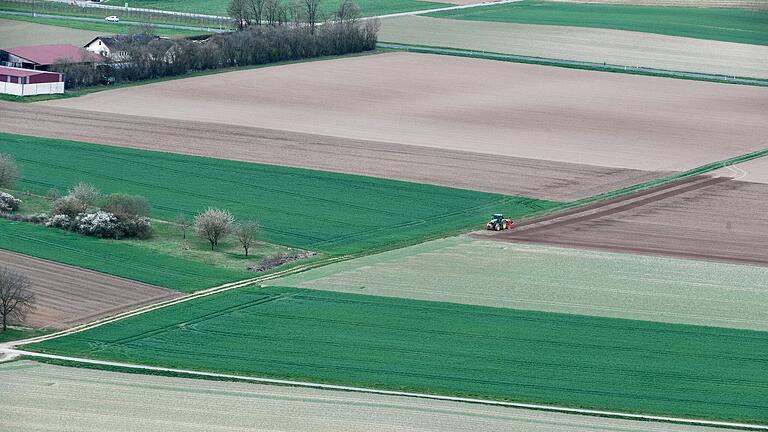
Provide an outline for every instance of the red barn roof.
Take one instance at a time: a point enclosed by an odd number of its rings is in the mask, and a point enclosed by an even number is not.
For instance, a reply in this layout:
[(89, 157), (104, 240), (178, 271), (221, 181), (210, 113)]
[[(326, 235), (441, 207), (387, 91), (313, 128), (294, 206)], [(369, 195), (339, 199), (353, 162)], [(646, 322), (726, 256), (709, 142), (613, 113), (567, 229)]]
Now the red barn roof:
[(66, 59), (75, 62), (79, 62), (84, 58), (95, 62), (105, 60), (102, 56), (87, 51), (77, 46), (68, 44), (56, 44), (52, 45), (44, 45), (28, 46), (9, 48), (4, 48), (1, 50), (39, 65), (50, 65), (54, 63), (58, 60)]
[(0, 75), (13, 76), (18, 77), (22, 77), (48, 73), (48, 72), (32, 70), (30, 69), (20, 69), (16, 68), (0, 67)]

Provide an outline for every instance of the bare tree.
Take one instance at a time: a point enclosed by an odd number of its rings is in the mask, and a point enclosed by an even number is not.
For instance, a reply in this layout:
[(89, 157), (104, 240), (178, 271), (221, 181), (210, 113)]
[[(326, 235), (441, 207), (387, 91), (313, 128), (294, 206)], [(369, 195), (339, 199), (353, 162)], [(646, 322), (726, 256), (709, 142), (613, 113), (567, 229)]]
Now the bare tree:
[(2, 318), (2, 330), (6, 332), (8, 323), (11, 320), (22, 322), (27, 314), (32, 308), (34, 304), (34, 295), (29, 289), (29, 279), (25, 276), (19, 273), (14, 272), (4, 267), (0, 267), (0, 318)]
[(176, 219), (176, 223), (182, 231), (183, 239), (186, 240), (186, 230), (193, 226), (193, 221), (188, 218), (183, 212), (179, 212)]
[(209, 241), (211, 245), (211, 251), (218, 245), (219, 241), (226, 237), (231, 232), (235, 219), (228, 210), (210, 208), (197, 216), (195, 220), (195, 228), (198, 236)]
[(250, 22), (251, 24), (260, 25), (263, 19), (263, 13), (266, 0), (246, 0), (247, 4), (247, 9), (249, 13)]
[(250, 248), (256, 240), (256, 236), (260, 228), (258, 223), (251, 221), (246, 221), (236, 225), (234, 229), (234, 234), (238, 241), (244, 249), (246, 257), (248, 255)]
[(19, 177), (19, 171), (14, 158), (10, 155), (0, 153), (0, 187), (5, 188), (12, 189)]
[(100, 196), (100, 192), (97, 188), (90, 184), (83, 182), (81, 182), (69, 189), (68, 195), (76, 199), (86, 206), (86, 207), (93, 206)]
[(231, 0), (227, 8), (227, 11), (230, 17), (234, 20), (234, 24), (237, 30), (241, 30), (248, 26), (250, 22), (249, 15), (248, 0)]
[(302, 5), (304, 8), (304, 14), (306, 19), (306, 23), (309, 27), (311, 35), (315, 33), (315, 30), (318, 20), (320, 0), (303, 0)]

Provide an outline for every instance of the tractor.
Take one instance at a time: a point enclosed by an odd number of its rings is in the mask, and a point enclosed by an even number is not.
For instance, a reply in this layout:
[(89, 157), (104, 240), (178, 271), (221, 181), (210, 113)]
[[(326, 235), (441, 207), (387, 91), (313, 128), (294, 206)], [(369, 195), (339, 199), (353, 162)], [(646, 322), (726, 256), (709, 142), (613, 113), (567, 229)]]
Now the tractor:
[(493, 230), (497, 231), (509, 229), (513, 228), (514, 224), (511, 218), (506, 218), (501, 214), (494, 214), (491, 219), (486, 225), (486, 230)]

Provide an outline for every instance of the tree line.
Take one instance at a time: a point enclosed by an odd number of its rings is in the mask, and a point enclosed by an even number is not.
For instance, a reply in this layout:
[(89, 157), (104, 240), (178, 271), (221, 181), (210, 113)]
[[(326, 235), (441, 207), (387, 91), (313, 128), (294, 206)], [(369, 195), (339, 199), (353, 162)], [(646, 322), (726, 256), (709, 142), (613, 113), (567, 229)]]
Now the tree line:
[(375, 49), (377, 40), (378, 24), (377, 20), (360, 20), (360, 11), (355, 4), (348, 0), (344, 0), (331, 18), (319, 25), (319, 0), (303, 0), (304, 12), (277, 0), (232, 0), (233, 14), (238, 31), (214, 35), (202, 40), (150, 38), (148, 43), (146, 34), (119, 35), (115, 36), (124, 54), (96, 68), (79, 62), (63, 61), (53, 65), (52, 70), (65, 74), (65, 86), (70, 89), (92, 86), (107, 82), (127, 82), (187, 74), (191, 72), (271, 63), (361, 52)]

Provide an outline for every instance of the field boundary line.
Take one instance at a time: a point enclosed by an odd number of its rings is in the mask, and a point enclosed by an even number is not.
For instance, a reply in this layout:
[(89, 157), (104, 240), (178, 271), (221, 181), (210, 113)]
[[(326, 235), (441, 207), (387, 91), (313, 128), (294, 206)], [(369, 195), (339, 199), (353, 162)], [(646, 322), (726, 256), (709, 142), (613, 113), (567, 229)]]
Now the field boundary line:
[(180, 375), (186, 375), (265, 384), (373, 394), (476, 404), (543, 411), (623, 419), (669, 423), (699, 426), (709, 426), (745, 430), (768, 431), (768, 425), (673, 417), (576, 408), (563, 407), (554, 405), (536, 404), (464, 397), (447, 396), (434, 394), (388, 390), (369, 388), (270, 378), (246, 376), (151, 366), (118, 362), (105, 361), (40, 353), (14, 349), (6, 349), (5, 352), (14, 356), (24, 356), (118, 368), (142, 370)]
[(768, 79), (764, 79), (672, 70), (635, 66), (601, 63), (562, 59), (499, 53), (486, 51), (473, 50), (387, 42), (378, 42), (376, 47), (412, 52), (494, 60), (518, 63), (544, 65), (576, 69), (661, 77), (745, 85), (758, 86), (768, 86)]

